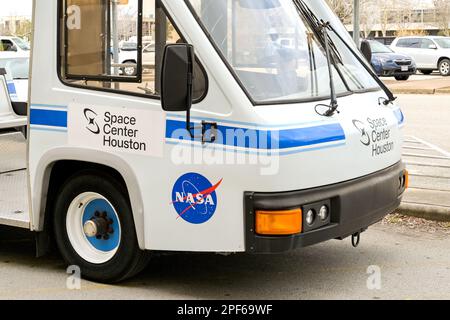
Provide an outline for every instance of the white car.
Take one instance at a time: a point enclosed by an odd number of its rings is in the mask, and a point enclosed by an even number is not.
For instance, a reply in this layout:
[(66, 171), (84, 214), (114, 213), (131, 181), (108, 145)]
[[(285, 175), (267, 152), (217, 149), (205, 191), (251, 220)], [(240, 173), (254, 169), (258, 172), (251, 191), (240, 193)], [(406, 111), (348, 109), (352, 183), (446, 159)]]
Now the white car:
[(22, 39), (18, 37), (0, 36), (0, 58), (26, 57), (29, 57), (30, 50), (30, 46), (27, 42)]
[[(132, 65), (124, 67), (121, 70), (124, 75), (129, 76), (135, 76), (137, 73), (137, 66), (132, 66), (137, 64), (137, 43), (124, 43), (119, 53), (119, 62), (122, 64), (132, 64)], [(142, 63), (144, 68), (152, 68), (155, 64), (155, 43), (144, 44), (142, 55)]]
[(415, 60), (419, 71), (424, 74), (431, 74), (434, 70), (438, 70), (442, 76), (450, 76), (450, 37), (427, 36), (425, 37), (400, 37), (395, 39), (391, 45), (391, 49), (395, 52), (405, 54), (410, 56)]

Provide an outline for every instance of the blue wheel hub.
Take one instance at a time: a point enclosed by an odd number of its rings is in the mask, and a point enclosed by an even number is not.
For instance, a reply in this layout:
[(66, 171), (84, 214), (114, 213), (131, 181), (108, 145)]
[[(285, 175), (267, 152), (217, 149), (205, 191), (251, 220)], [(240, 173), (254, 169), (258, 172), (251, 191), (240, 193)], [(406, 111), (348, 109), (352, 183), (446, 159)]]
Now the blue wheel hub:
[(82, 223), (86, 238), (91, 245), (96, 249), (103, 252), (109, 252), (117, 249), (120, 243), (120, 226), (118, 217), (116, 212), (109, 202), (103, 199), (97, 199), (92, 201), (85, 207), (82, 218)]

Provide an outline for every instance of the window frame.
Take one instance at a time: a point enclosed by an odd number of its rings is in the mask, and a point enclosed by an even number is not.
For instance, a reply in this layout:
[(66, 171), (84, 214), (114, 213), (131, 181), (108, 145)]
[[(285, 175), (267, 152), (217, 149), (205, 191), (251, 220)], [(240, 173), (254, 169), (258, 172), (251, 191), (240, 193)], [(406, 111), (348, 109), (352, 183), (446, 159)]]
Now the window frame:
[[(62, 29), (66, 30), (62, 24), (66, 22), (61, 20), (61, 12), (64, 8), (63, 3), (64, 0), (58, 0), (57, 11), (58, 22), (57, 29), (57, 76), (60, 82), (65, 86), (80, 89), (117, 94), (150, 99), (155, 100), (161, 100), (161, 96), (123, 90), (119, 90), (112, 88), (88, 86), (69, 82), (71, 80), (78, 80), (76, 79), (68, 79), (64, 77), (62, 70), (62, 62), (63, 58), (61, 50), (63, 46), (61, 39)], [(193, 100), (193, 104), (199, 104), (206, 98), (209, 92), (209, 77), (207, 71), (196, 54), (195, 56), (195, 60), (202, 72), (205, 82), (205, 88), (203, 94), (198, 99)], [(183, 42), (188, 43), (185, 37), (177, 26), (161, 0), (155, 0), (155, 6), (157, 1), (160, 1), (161, 7), (168, 19), (180, 37)], [(124, 79), (120, 77), (120, 81), (112, 81), (111, 83), (119, 82), (126, 83), (130, 83), (130, 82), (121, 81)], [(139, 82), (133, 81), (132, 83), (142, 83), (142, 78)], [(99, 81), (97, 80), (87, 80), (90, 81)], [(142, 30), (142, 22), (140, 27)], [(142, 70), (141, 72), (141, 79), (142, 77)], [(140, 0), (143, 4), (143, 0)], [(142, 69), (142, 62), (141, 67)]]
[[(58, 58), (64, 60), (64, 76), (67, 80), (90, 81), (101, 81), (114, 83), (118, 82), (129, 83), (142, 83), (142, 40), (143, 4), (143, 0), (137, 0), (138, 4), (137, 31), (137, 37), (138, 41), (137, 46), (137, 75), (132, 77), (122, 76), (109, 76), (73, 75), (68, 73), (68, 62), (67, 58), (68, 54), (68, 39), (67, 16), (66, 12), (64, 12), (66, 1), (67, 0), (60, 0), (59, 2), (58, 15), (59, 13), (58, 21), (60, 21), (58, 28), (64, 28), (64, 37), (63, 46), (64, 50), (62, 51), (63, 55), (58, 54)], [(107, 9), (108, 16), (111, 16), (111, 10), (109, 5)], [(110, 25), (108, 22), (107, 34), (111, 34)], [(57, 41), (61, 41), (60, 34)], [(112, 39), (108, 39), (109, 42)]]

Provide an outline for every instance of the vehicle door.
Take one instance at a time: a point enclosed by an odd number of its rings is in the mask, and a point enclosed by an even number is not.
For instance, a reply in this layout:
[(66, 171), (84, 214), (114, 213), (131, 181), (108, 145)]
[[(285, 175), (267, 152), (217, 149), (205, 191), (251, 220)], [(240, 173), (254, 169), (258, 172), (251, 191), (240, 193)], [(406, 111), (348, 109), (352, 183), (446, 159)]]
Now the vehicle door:
[(439, 57), (439, 55), (438, 46), (430, 39), (423, 38), (420, 42), (420, 48), (419, 52), (421, 65), (424, 67), (431, 69), (436, 69)]

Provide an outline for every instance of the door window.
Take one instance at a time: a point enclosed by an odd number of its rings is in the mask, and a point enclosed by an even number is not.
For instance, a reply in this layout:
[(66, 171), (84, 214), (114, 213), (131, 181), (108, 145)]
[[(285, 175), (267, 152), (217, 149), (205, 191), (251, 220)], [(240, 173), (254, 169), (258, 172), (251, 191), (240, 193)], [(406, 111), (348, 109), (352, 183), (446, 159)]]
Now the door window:
[[(69, 85), (100, 90), (117, 91), (156, 98), (160, 95), (160, 81), (163, 52), (166, 44), (185, 42), (167, 15), (160, 0), (65, 0), (60, 7), (61, 25), (59, 30), (60, 50), (60, 57), (59, 70), (62, 81)], [(204, 69), (197, 60), (197, 65), (195, 69), (194, 100), (199, 100), (205, 95), (207, 87), (207, 79)]]
[(400, 39), (397, 44), (397, 47), (410, 48), (420, 48), (420, 43), (421, 43), (420, 39), (412, 38), (408, 38), (404, 39)]
[(12, 41), (8, 40), (1, 40), (0, 45), (0, 51), (8, 52), (15, 51), (14, 49), (14, 45)]

